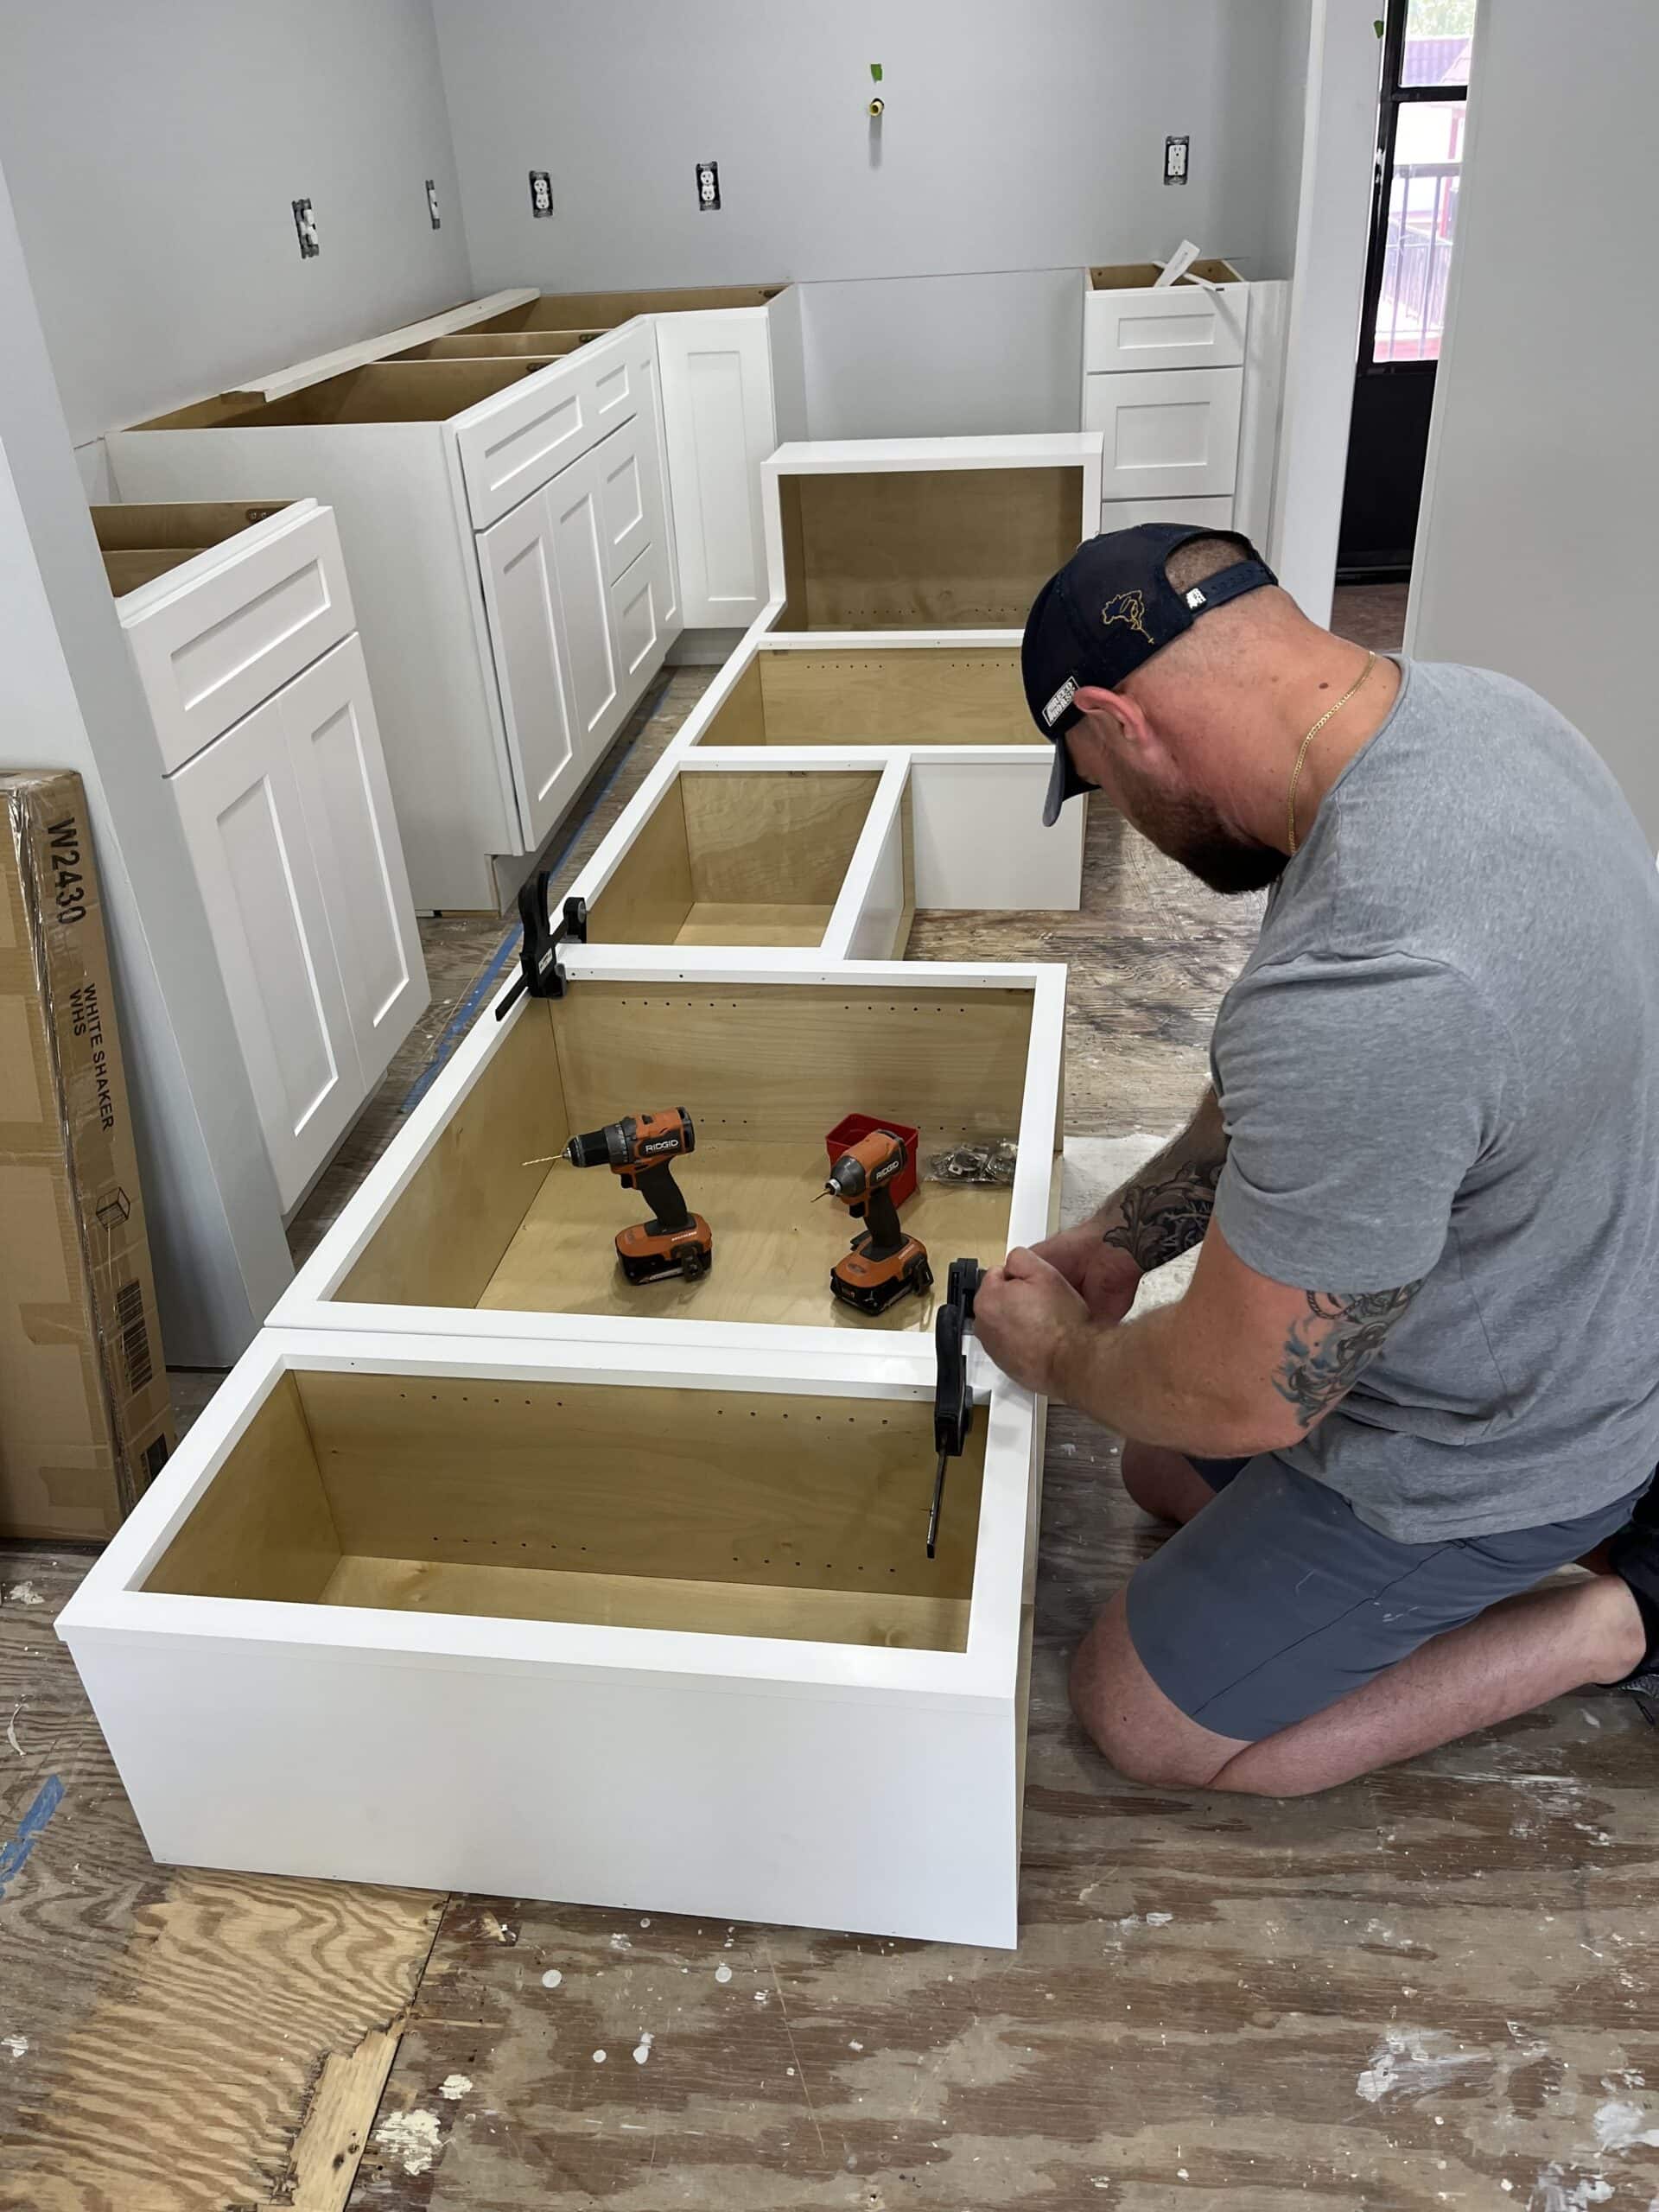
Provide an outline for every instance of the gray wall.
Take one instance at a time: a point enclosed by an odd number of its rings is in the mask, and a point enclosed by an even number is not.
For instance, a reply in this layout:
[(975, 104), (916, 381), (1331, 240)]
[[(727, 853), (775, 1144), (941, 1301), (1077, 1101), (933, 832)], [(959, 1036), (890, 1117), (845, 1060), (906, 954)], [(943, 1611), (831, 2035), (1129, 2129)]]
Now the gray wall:
[(808, 425), (813, 438), (989, 434), (1079, 429), (1083, 279), (1074, 269), (816, 283), (801, 287)]
[[(222, 0), (0, 0), (0, 143), (30, 276), (75, 442), (470, 296), (471, 280), (429, 0), (289, 0), (265, 7)], [(301, 261), (289, 203), (311, 197), (321, 228), (321, 255)], [(429, 175), (438, 182), (443, 228), (429, 229), (423, 187)]]
[[(482, 286), (535, 281), (547, 288), (849, 278), (1055, 267), (1170, 251), (1185, 233), (1260, 276), (1286, 276), (1282, 180), (1275, 177), (1285, 132), (1300, 143), (1300, 97), (1281, 101), (1286, 27), (1306, 0), (908, 0), (899, 8), (866, 0), (811, 7), (803, 0), (436, 0), (436, 16), (475, 275)], [(1191, 132), (1192, 181), (1180, 189), (1162, 185), (1163, 138)], [(703, 214), (695, 203), (694, 162), (719, 160), (723, 208)], [(547, 221), (531, 218), (525, 172), (551, 170), (557, 212)], [(866, 116), (871, 60), (884, 64), (887, 111), (875, 140)]]
[(292, 1274), (276, 1187), (175, 804), (157, 771), (154, 736), (93, 537), (23, 264), (3, 176), (0, 175), (0, 720), (7, 765), (73, 768), (83, 778), (92, 824), (167, 1356), (174, 1365), (228, 1365), (245, 1346)]
[(1649, 110), (1659, 76), (1659, 12), (1649, 0), (1605, 0), (1573, 11), (1567, 48), (1558, 0), (1482, 0), (1446, 342), (1440, 370), (1407, 639), (1415, 654), (1492, 666), (1534, 685), (1583, 729), (1619, 777), (1651, 842), (1659, 845), (1659, 715), (1653, 677), (1654, 514), (1659, 508), (1659, 445), (1654, 435), (1652, 391), (1659, 347), (1659, 295), (1650, 279)]

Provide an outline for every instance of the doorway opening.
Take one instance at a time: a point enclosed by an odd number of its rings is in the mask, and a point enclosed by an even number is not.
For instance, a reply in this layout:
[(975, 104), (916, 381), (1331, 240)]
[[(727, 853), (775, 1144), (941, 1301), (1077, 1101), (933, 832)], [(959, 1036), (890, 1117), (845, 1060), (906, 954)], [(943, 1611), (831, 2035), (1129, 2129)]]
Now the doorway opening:
[[(1338, 582), (1363, 588), (1368, 631), (1402, 635), (1457, 220), (1477, 0), (1386, 0), (1371, 220), (1338, 545)], [(1344, 607), (1357, 613), (1359, 594), (1344, 592)]]

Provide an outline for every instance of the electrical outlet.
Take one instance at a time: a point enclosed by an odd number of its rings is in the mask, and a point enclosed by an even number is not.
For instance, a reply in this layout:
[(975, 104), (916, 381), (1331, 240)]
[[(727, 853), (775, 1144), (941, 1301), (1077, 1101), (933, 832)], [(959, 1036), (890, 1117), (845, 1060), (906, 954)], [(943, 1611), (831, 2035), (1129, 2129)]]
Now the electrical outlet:
[(537, 219), (551, 217), (555, 211), (550, 172), (531, 170), (528, 173), (530, 196), (532, 216)]
[(699, 208), (703, 212), (714, 212), (721, 209), (721, 200), (717, 162), (700, 161), (695, 165)]
[(303, 259), (316, 257), (321, 251), (319, 234), (312, 202), (308, 198), (294, 199), (291, 205), (300, 251)]
[(442, 226), (435, 179), (428, 178), (425, 181), (425, 193), (430, 226), (433, 230), (439, 230)]
[(1190, 136), (1167, 136), (1165, 143), (1164, 181), (1166, 185), (1176, 184), (1185, 185), (1188, 181)]

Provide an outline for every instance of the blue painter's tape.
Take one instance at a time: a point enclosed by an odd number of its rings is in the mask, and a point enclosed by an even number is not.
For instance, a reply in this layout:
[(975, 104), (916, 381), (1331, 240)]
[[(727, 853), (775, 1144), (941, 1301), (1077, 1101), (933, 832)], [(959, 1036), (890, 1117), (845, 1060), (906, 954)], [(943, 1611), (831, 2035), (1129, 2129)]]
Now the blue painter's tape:
[(66, 1793), (60, 1779), (54, 1774), (45, 1781), (19, 1824), (15, 1834), (0, 1847), (0, 1899), (3, 1897), (10, 1882), (23, 1867)]

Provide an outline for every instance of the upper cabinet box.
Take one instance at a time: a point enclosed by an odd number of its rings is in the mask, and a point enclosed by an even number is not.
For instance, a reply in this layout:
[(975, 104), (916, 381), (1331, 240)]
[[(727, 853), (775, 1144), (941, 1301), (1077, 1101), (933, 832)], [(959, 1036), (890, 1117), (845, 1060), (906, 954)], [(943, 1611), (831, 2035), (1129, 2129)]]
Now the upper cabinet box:
[(1228, 262), (1206, 259), (1192, 264), (1192, 273), (1207, 282), (1199, 285), (1184, 278), (1173, 286), (1158, 287), (1160, 266), (1154, 263), (1092, 266), (1084, 300), (1084, 368), (1086, 372), (1239, 366), (1244, 359), (1249, 289)]
[(781, 631), (1020, 629), (1040, 587), (1097, 526), (1101, 494), (1101, 439), (1088, 433), (792, 443), (780, 446), (766, 466), (769, 574), (772, 597), (785, 601), (775, 626)]

